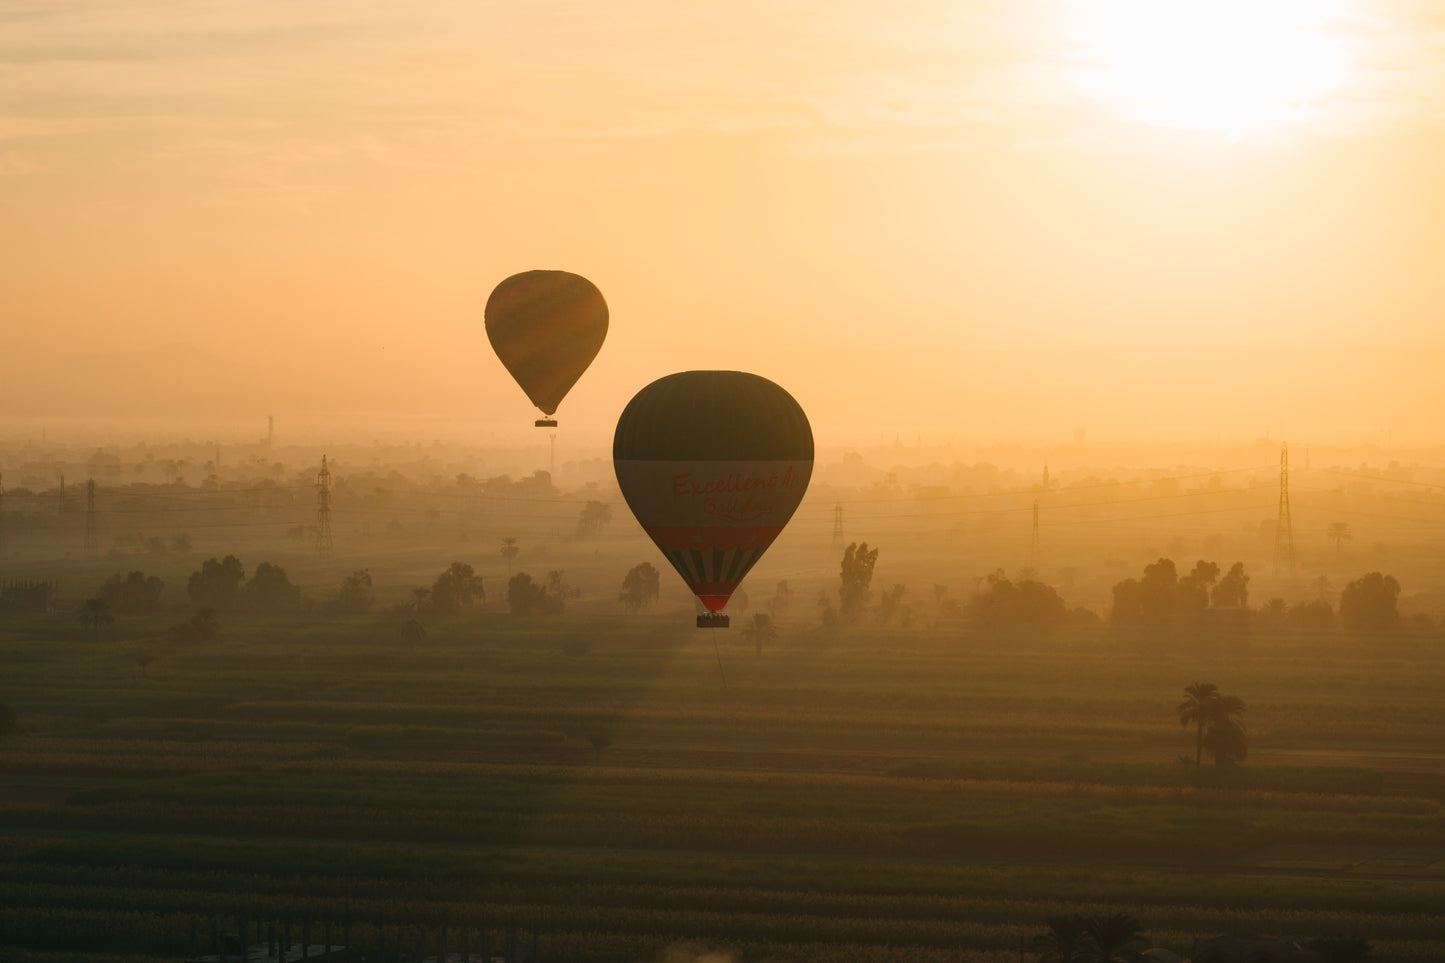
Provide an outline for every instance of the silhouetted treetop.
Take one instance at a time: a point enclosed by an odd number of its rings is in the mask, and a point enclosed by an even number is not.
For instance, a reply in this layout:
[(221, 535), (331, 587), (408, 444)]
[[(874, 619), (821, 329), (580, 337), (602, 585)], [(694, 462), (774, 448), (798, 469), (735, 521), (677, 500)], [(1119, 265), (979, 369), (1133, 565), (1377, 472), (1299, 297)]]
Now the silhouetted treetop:
[(845, 550), (841, 565), (839, 596), (840, 603), (839, 607), (842, 620), (849, 623), (856, 623), (862, 620), (871, 592), (871, 582), (878, 555), (877, 548), (870, 550), (866, 541), (849, 544)]
[(240, 597), (246, 608), (254, 612), (270, 614), (290, 612), (299, 607), (301, 600), (300, 589), (291, 582), (286, 572), (278, 565), (268, 562), (261, 562), (252, 577), (241, 590)]
[(623, 580), (619, 599), (629, 611), (634, 614), (648, 605), (658, 597), (660, 589), (660, 577), (656, 568), (649, 563), (645, 562), (633, 567), (627, 572)]
[(435, 581), (430, 592), (430, 605), (436, 612), (446, 615), (453, 615), (476, 602), (486, 600), (482, 576), (476, 575), (471, 565), (455, 561)]
[(344, 613), (357, 614), (368, 612), (374, 603), (375, 594), (369, 569), (359, 569), (346, 576), (342, 581), (336, 605), (337, 610)]
[(525, 616), (535, 613), (544, 614), (557, 614), (563, 611), (564, 601), (551, 593), (543, 585), (533, 581), (532, 577), (526, 572), (519, 572), (509, 580), (507, 598), (508, 608), (512, 615)]
[(208, 606), (218, 610), (226, 610), (234, 605), (241, 585), (245, 578), (244, 567), (235, 555), (227, 555), (222, 561), (213, 557), (203, 562), (201, 568), (190, 576), (187, 585), (187, 594), (191, 601), (199, 606)]
[(133, 571), (123, 578), (118, 572), (111, 576), (101, 587), (100, 596), (105, 599), (113, 611), (123, 614), (146, 614), (158, 611), (161, 607), (160, 597), (164, 589), (164, 582), (156, 576), (147, 576), (140, 571)]
[(1008, 579), (1000, 568), (986, 578), (984, 589), (969, 602), (968, 612), (972, 619), (980, 624), (996, 626), (1055, 625), (1064, 623), (1069, 618), (1065, 602), (1054, 588), (1038, 580), (1026, 579), (1015, 582)]
[(1188, 574), (1180, 577), (1172, 559), (1162, 558), (1146, 566), (1140, 579), (1126, 579), (1113, 586), (1113, 606), (1110, 618), (1116, 625), (1156, 624), (1183, 619), (1188, 620), (1201, 618), (1208, 608), (1242, 608), (1247, 601), (1249, 576), (1245, 574), (1243, 563), (1235, 563), (1223, 578), (1219, 579), (1220, 567), (1212, 561), (1198, 560)]
[(1341, 595), (1339, 609), (1339, 621), (1348, 629), (1355, 631), (1387, 631), (1397, 629), (1400, 624), (1397, 602), (1401, 589), (1399, 582), (1393, 576), (1375, 572), (1371, 572), (1347, 584)]
[(613, 509), (603, 501), (589, 500), (580, 513), (578, 523), (578, 534), (582, 537), (595, 537), (601, 534), (604, 528), (613, 520)]

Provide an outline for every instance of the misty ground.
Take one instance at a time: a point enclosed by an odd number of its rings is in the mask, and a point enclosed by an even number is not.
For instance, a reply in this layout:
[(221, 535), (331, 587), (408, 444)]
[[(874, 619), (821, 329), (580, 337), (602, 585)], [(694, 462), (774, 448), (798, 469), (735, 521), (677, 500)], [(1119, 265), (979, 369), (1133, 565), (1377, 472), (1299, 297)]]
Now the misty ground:
[[(60, 592), (50, 611), (0, 614), (0, 701), (14, 707), (16, 728), (0, 737), (0, 892), (9, 959), (175, 959), (213, 919), (351, 920), (359, 940), (412, 932), (538, 930), (553, 959), (654, 960), (672, 948), (752, 959), (1016, 959), (1052, 914), (1124, 912), (1140, 918), (1149, 943), (1187, 952), (1193, 938), (1236, 930), (1369, 937), (1380, 959), (1433, 960), (1442, 952), (1439, 892), (1445, 872), (1445, 669), (1442, 665), (1441, 472), (1400, 461), (1296, 469), (1291, 492), (1295, 569), (1275, 565), (1279, 449), (1260, 446), (1249, 469), (1052, 464), (1049, 482), (1026, 465), (958, 459), (901, 444), (825, 459), (796, 521), (747, 580), (729, 631), (695, 630), (692, 600), (627, 514), (600, 458), (559, 463), (556, 484), (534, 475), (537, 452), (487, 464), (444, 449), (333, 456), (333, 549), (317, 551), (315, 467), (307, 454), (226, 453), (207, 470), (208, 449), (6, 454), (0, 580), (55, 580)], [(1371, 633), (1305, 629), (1255, 613), (1243, 622), (1111, 627), (1111, 587), (1160, 557), (1246, 564), (1252, 608), (1328, 598), (1370, 570), (1399, 579), (1402, 628)], [(302, 596), (287, 612), (221, 611), (214, 638), (176, 632), (194, 613), (186, 582), (207, 558), (280, 565)], [(1194, 768), (1194, 734), (1174, 714), (1184, 686), (1203, 679), (1245, 699), (1249, 754), (1243, 766)], [(1055, 628), (983, 627), (968, 618), (967, 602), (997, 568), (1054, 585), (1076, 616)], [(872, 598), (903, 584), (902, 605), (887, 622), (825, 628), (816, 598), (837, 592), (842, 546), (858, 539), (879, 548)], [(75, 612), (109, 577), (134, 570), (165, 582), (160, 608), (89, 631)], [(452, 615), (410, 610), (414, 588), (430, 586), (453, 561), (475, 566), (487, 598)], [(562, 615), (513, 616), (505, 603), (508, 571), (561, 572), (569, 592)], [(624, 573), (644, 560), (662, 568), (662, 596), (636, 616), (617, 601)], [(368, 612), (336, 610), (342, 579), (366, 568), (376, 592)], [(615, 510), (600, 535), (579, 535), (578, 514), (594, 500)], [(772, 611), (778, 633), (758, 653), (745, 625), (756, 612)], [(98, 479), (94, 548), (86, 547), (85, 477)], [(406, 641), (400, 628), (415, 617), (427, 636)], [(1033, 503), (1040, 504), (1040, 547), (1031, 546)]]

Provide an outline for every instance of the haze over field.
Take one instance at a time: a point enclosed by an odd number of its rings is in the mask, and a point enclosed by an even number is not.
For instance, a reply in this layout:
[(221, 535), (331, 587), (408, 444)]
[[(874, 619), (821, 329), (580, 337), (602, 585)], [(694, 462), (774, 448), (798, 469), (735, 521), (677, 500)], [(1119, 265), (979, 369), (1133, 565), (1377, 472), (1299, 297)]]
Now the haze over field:
[(808, 410), (821, 440), (853, 443), (896, 432), (972, 442), (1064, 440), (1076, 425), (1119, 440), (1250, 438), (1440, 441), (1445, 229), (1445, 20), (1431, 5), (1403, 0), (1149, 5), (1125, 0), (875, 4), (427, 4), (376, 3), (32, 4), (0, 11), (0, 305), (5, 321), (0, 427), (169, 421), (238, 426), (279, 410), (323, 436), (449, 425), (452, 438), (526, 425), (532, 411), (490, 352), (480, 320), (487, 293), (504, 276), (537, 266), (578, 271), (598, 284), (613, 310), (609, 343), (559, 414), (575, 441), (603, 444), (625, 400), (655, 376), (696, 366), (754, 370), (786, 386)]

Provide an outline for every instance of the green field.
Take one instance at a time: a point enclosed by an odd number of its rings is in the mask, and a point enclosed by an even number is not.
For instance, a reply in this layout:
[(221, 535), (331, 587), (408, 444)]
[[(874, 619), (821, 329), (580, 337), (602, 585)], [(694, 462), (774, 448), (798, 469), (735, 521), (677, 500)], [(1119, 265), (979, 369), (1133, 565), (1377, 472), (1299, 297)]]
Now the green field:
[[(212, 919), (350, 920), (355, 940), (448, 929), (453, 949), (461, 931), (537, 930), (544, 959), (626, 961), (721, 952), (740, 960), (1015, 960), (1052, 914), (1128, 912), (1143, 921), (1148, 943), (1186, 953), (1195, 937), (1232, 931), (1368, 937), (1381, 960), (1434, 960), (1445, 956), (1445, 676), (1438, 639), (1406, 635), (1380, 639), (1177, 629), (1121, 634), (1097, 626), (1040, 634), (986, 634), (963, 627), (824, 629), (799, 614), (758, 657), (740, 632), (696, 632), (684, 613), (512, 617), (491, 609), (451, 622), (434, 621), (424, 644), (407, 648), (396, 636), (401, 616), (226, 619), (222, 636), (204, 644), (172, 641), (173, 614), (119, 625), (95, 642), (83, 639), (73, 616), (18, 616), (0, 624), (1, 699), (16, 708), (20, 729), (0, 742), (0, 955), (15, 960), (177, 959)], [(1247, 700), (1250, 759), (1232, 770), (1193, 770), (1193, 736), (1173, 715), (1184, 685), (1201, 678)]]

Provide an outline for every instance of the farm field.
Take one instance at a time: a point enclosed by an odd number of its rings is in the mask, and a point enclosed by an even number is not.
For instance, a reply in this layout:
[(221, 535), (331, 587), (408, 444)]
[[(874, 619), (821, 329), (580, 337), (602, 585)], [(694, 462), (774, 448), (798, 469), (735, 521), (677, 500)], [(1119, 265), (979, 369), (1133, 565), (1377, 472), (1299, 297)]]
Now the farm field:
[[(72, 616), (18, 616), (0, 625), (3, 689), (21, 724), (0, 746), (0, 950), (13, 960), (177, 960), (215, 919), (348, 921), (354, 939), (416, 945), (418, 934), (535, 932), (543, 960), (628, 961), (722, 953), (739, 960), (1016, 960), (1053, 914), (1127, 912), (1143, 922), (1148, 943), (1187, 953), (1194, 938), (1233, 931), (1367, 937), (1380, 960), (1438, 960), (1445, 952), (1445, 727), (1439, 639), (1167, 629), (1123, 634), (1098, 626), (994, 634), (964, 627), (820, 629), (815, 619), (785, 620), (759, 656), (740, 632), (694, 631), (686, 614), (513, 616), (489, 610), (433, 625), (418, 646), (398, 641), (399, 616), (231, 618), (212, 642), (164, 642), (172, 616), (128, 626), (120, 638), (79, 639)], [(1248, 702), (1249, 761), (1235, 769), (1193, 768), (1194, 735), (1174, 715), (1185, 685), (1206, 678)]]

